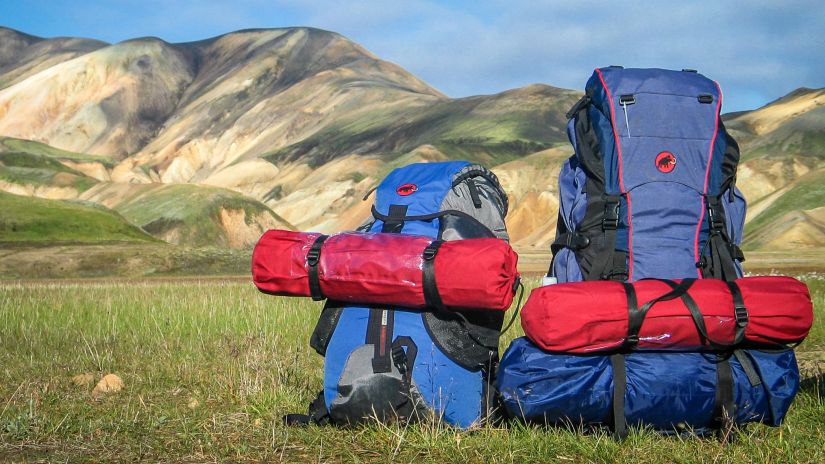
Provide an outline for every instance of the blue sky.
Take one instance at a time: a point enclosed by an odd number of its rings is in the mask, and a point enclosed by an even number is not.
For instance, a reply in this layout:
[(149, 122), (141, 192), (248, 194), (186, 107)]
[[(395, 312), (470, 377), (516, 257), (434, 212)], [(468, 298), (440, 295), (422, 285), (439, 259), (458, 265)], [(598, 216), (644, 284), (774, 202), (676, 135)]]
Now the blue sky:
[(632, 67), (694, 68), (720, 82), (725, 93), (724, 112), (756, 108), (799, 87), (825, 87), (825, 2), (818, 0), (762, 1), (640, 1), (634, 2), (530, 0), (451, 1), (339, 0), (298, 1), (294, 0), (165, 0), (72, 1), (68, 0), (0, 0), (0, 24), (39, 36), (82, 36), (113, 42), (141, 36), (158, 36), (170, 42), (193, 41), (244, 28), (310, 26), (336, 31), (364, 46), (382, 58), (397, 63), (451, 97), (493, 93), (537, 82), (580, 90), (595, 67), (616, 64)]

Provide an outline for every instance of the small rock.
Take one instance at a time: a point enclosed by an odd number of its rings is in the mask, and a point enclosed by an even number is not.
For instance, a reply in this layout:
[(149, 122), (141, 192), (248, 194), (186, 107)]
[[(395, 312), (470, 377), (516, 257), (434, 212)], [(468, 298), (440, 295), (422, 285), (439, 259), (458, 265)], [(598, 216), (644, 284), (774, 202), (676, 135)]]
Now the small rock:
[(113, 393), (119, 392), (124, 386), (123, 380), (118, 376), (114, 374), (106, 374), (97, 384), (91, 393), (94, 395)]
[(74, 376), (71, 380), (73, 384), (79, 387), (89, 388), (94, 382), (94, 375), (91, 373), (85, 373)]
[(200, 402), (195, 398), (192, 398), (188, 403), (188, 407), (193, 410), (199, 407), (200, 406)]

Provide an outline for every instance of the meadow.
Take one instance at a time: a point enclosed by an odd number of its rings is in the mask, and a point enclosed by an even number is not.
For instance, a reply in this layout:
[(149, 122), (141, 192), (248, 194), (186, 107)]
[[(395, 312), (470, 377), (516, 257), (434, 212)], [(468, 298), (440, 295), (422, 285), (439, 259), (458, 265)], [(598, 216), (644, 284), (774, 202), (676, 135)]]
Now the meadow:
[[(755, 424), (737, 431), (732, 444), (710, 439), (662, 437), (648, 430), (635, 430), (626, 442), (616, 443), (607, 432), (584, 433), (574, 429), (534, 427), (512, 422), (485, 425), (465, 432), (434, 424), (384, 426), (376, 423), (352, 429), (325, 427), (285, 427), (280, 419), (284, 413), (302, 412), (321, 387), (323, 360), (307, 345), (321, 303), (262, 295), (245, 279), (166, 278), (162, 279), (14, 282), (0, 283), (0, 461), (149, 461), (402, 462), (720, 462), (825, 462), (825, 282), (816, 274), (807, 277), (816, 305), (815, 329), (798, 350), (804, 383), (785, 423), (777, 429)], [(125, 383), (122, 392), (100, 395), (92, 394), (93, 383), (109, 372), (119, 375)], [(502, 339), (502, 349), (521, 332), (517, 323)], [(91, 373), (92, 382), (74, 381), (74, 376)]]

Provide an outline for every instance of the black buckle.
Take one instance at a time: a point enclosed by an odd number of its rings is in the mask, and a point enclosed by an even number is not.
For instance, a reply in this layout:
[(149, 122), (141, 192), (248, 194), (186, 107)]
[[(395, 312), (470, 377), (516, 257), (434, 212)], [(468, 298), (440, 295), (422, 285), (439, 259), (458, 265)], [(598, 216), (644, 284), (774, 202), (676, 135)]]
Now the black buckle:
[(740, 328), (744, 328), (748, 324), (749, 318), (748, 312), (746, 307), (737, 305), (735, 308), (735, 315), (737, 326)]
[(318, 248), (311, 248), (307, 254), (307, 264), (314, 267), (318, 264), (320, 256), (320, 249)]
[(392, 358), (393, 362), (399, 371), (402, 375), (406, 373), (407, 369), (407, 357), (405, 352), (402, 346), (396, 346), (392, 348)]
[(639, 338), (638, 334), (632, 334), (634, 335), (629, 335), (626, 339), (625, 344), (631, 347), (635, 347), (639, 342)]
[(607, 201), (605, 206), (604, 217), (602, 221), (602, 230), (617, 230), (619, 223), (619, 211), (620, 203), (618, 202)]
[(635, 95), (631, 94), (620, 95), (620, 104), (623, 105), (631, 105), (636, 103), (636, 100)]
[(712, 205), (708, 203), (708, 219), (710, 231), (715, 232), (719, 232), (723, 231), (726, 225), (724, 221), (718, 217), (715, 213), (716, 208)]
[(435, 258), (436, 254), (442, 243), (442, 242), (437, 240), (430, 243), (425, 249), (423, 253), (423, 259), (427, 261), (433, 260)]

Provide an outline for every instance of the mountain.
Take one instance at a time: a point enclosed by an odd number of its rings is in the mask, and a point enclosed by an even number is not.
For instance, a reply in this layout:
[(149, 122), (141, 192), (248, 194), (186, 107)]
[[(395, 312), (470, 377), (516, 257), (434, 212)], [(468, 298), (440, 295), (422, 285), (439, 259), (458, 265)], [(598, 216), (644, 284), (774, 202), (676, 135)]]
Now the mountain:
[(825, 89), (810, 89), (802, 88), (756, 110), (735, 115), (725, 119), (725, 124), (740, 144), (742, 156), (737, 183), (749, 201), (745, 241), (746, 248), (753, 249), (765, 248), (783, 250), (791, 250), (825, 246), (825, 215), (821, 209), (825, 204), (825, 105)]
[[(305, 229), (334, 230), (356, 226), (368, 216), (369, 208), (361, 199), (392, 168), (407, 162), (463, 158), (495, 166), (565, 143), (564, 112), (578, 97), (578, 93), (539, 84), (492, 95), (451, 100), (396, 65), (382, 60), (337, 33), (308, 28), (239, 31), (199, 42), (172, 44), (156, 38), (142, 38), (110, 45), (78, 39), (72, 53), (66, 52), (66, 39), (40, 39), (6, 29), (2, 31), (21, 44), (10, 48), (3, 75), (23, 75), (21, 70), (35, 68), (33, 47), (64, 51), (50, 55), (50, 66), (0, 88), (0, 135), (7, 137), (2, 143), (36, 151), (47, 145), (52, 152), (38, 157), (41, 162), (57, 160), (84, 182), (76, 188), (56, 183), (57, 172), (41, 173), (42, 182), (5, 175), (3, 189), (33, 195), (103, 201), (100, 192), (115, 192), (122, 198), (142, 196), (147, 185), (180, 184), (228, 189), (263, 203), (277, 223)], [(156, 237), (188, 236), (156, 231)], [(103, 202), (119, 211), (123, 207)]]
[[(572, 152), (565, 135), (565, 113), (581, 93), (538, 84), (494, 94), (452, 100), (393, 63), (386, 62), (339, 34), (312, 28), (259, 29), (239, 31), (197, 42), (169, 43), (157, 38), (141, 38), (114, 44), (71, 38), (42, 39), (0, 27), (0, 183), (0, 190), (53, 199), (78, 199), (99, 203), (156, 237), (172, 243), (248, 248), (266, 227), (329, 231), (355, 228), (369, 216), (369, 201), (362, 200), (392, 168), (412, 162), (463, 159), (480, 162), (494, 169), (511, 197), (508, 224), (515, 245), (544, 251), (554, 236), (558, 205), (557, 178), (560, 165)], [(819, 188), (825, 155), (825, 89), (800, 89), (757, 110), (725, 115), (724, 122), (743, 148), (738, 184), (750, 201), (746, 249), (825, 247), (825, 189)]]

